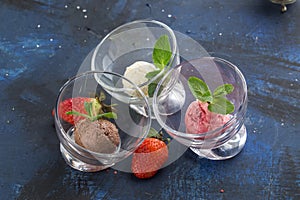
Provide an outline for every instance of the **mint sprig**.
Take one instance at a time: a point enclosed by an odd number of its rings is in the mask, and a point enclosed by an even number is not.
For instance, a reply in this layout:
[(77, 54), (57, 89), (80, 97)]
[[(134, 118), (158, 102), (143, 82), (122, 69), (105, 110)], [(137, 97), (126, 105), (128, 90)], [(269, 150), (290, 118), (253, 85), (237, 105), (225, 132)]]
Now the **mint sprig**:
[(235, 88), (231, 85), (233, 84), (223, 84), (225, 85), (221, 85), (217, 87), (214, 91), (213, 96), (215, 97), (224, 96), (231, 93), (234, 89)]
[(162, 35), (156, 42), (154, 47), (152, 57), (154, 65), (158, 68), (162, 70), (169, 62), (172, 55), (171, 50), (171, 48), (168, 35)]
[[(170, 61), (172, 55), (170, 42), (169, 39), (168, 35), (163, 35), (159, 37), (159, 38), (155, 43), (152, 55), (152, 59), (154, 64), (158, 69), (147, 73), (145, 76), (146, 78), (150, 80), (151, 79), (158, 75), (168, 64)], [(160, 79), (157, 80), (149, 85), (148, 88), (148, 93), (149, 97), (153, 97), (154, 92)]]
[(209, 105), (208, 104), (208, 109), (209, 111), (217, 113), (226, 115), (232, 113), (235, 109), (233, 104), (226, 98), (226, 95), (232, 93), (235, 87), (231, 84), (227, 84), (221, 85), (216, 88), (213, 93), (210, 90), (207, 84), (202, 80), (196, 77), (192, 76), (188, 78), (188, 85), (194, 97), (199, 100), (203, 102), (207, 102)]
[(144, 76), (148, 79), (151, 79), (157, 75), (162, 71), (160, 70), (157, 70), (149, 72)]
[(95, 121), (99, 119), (104, 117), (110, 119), (117, 119), (117, 114), (111, 110), (113, 110), (112, 106), (114, 105), (107, 105), (102, 102), (105, 98), (105, 97), (104, 93), (101, 93), (99, 99), (98, 97), (93, 100), (94, 101), (88, 102), (84, 102), (84, 108), (87, 113), (87, 114), (82, 113), (75, 110), (67, 111), (66, 114), (69, 115), (75, 115), (83, 117), (88, 119), (92, 121)]
[(195, 98), (196, 98), (203, 102), (212, 102), (213, 100), (210, 90), (207, 85), (204, 81), (196, 77), (190, 77), (188, 81), (188, 84), (191, 91)]
[(117, 117), (116, 113), (112, 112), (104, 113), (93, 116), (88, 115), (78, 112), (74, 110), (73, 111), (69, 111), (65, 113), (68, 115), (74, 115), (81, 116), (87, 118), (92, 121), (94, 121), (104, 117), (107, 118), (112, 119), (116, 119)]

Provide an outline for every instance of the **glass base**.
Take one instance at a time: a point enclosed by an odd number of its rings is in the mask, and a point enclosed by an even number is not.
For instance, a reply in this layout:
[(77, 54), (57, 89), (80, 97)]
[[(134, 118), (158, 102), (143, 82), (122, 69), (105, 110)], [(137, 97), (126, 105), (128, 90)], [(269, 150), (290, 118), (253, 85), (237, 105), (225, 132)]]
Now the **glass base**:
[(171, 115), (179, 111), (180, 111), (183, 106), (186, 96), (186, 94), (184, 88), (184, 87), (181, 81), (176, 81), (174, 84), (174, 81), (170, 81), (170, 84), (173, 86), (168, 86), (173, 88), (171, 91), (169, 88), (168, 92), (163, 93), (158, 96), (158, 100), (157, 101), (159, 113), (162, 115)]
[(85, 163), (74, 157), (64, 148), (62, 144), (60, 144), (60, 150), (65, 161), (69, 166), (77, 170), (85, 172), (95, 172), (103, 170), (112, 166), (114, 165), (94, 165), (86, 163)]
[(243, 148), (245, 144), (247, 137), (247, 133), (245, 125), (243, 125), (237, 134), (231, 139), (222, 145), (217, 148), (213, 149), (205, 149), (190, 147), (191, 150), (195, 153), (201, 157), (212, 160), (225, 160), (233, 157), (237, 155)]
[(269, 0), (273, 3), (285, 5), (286, 4), (291, 4), (297, 1), (295, 0)]

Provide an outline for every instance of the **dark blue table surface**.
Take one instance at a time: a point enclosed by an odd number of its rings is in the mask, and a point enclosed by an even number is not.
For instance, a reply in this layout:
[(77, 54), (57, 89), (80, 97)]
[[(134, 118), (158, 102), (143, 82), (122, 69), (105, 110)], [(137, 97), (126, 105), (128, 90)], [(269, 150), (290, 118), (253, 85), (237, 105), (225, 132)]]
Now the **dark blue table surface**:
[[(271, 3), (267, 0), (222, 1), (210, 0), (143, 1), (53, 0), (1, 0), (0, 5), (0, 157), (0, 199), (300, 199), (300, 100), (300, 1), (288, 7), (288, 11), (282, 14), (279, 6)], [(60, 86), (70, 77), (74, 75), (87, 55), (110, 30), (130, 20), (152, 18), (166, 23), (174, 30), (187, 34), (198, 42), (210, 53), (226, 59), (239, 66), (247, 81), (249, 100), (246, 122), (248, 137), (244, 150), (235, 158), (224, 161), (213, 161), (201, 159), (190, 151), (185, 152), (178, 160), (160, 171), (155, 177), (149, 180), (138, 180), (131, 174), (110, 169), (95, 173), (85, 173), (74, 170), (65, 164), (59, 150), (59, 143), (53, 124), (51, 113)]]

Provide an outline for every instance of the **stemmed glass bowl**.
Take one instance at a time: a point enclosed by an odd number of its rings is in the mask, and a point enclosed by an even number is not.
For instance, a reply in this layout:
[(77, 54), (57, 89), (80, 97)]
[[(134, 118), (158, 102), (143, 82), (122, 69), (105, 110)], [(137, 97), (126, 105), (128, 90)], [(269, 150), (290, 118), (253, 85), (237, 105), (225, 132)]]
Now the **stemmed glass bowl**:
[[(122, 76), (111, 72), (104, 72), (90, 71), (79, 75), (68, 80), (61, 88), (57, 98), (55, 113), (55, 124), (56, 130), (60, 143), (60, 149), (63, 157), (68, 165), (78, 170), (89, 172), (99, 171), (109, 167), (131, 155), (136, 148), (141, 144), (148, 134), (151, 124), (151, 119), (150, 117), (151, 109), (147, 100), (140, 88), (130, 81)], [(90, 150), (75, 142), (74, 135), (77, 125), (81, 122), (74, 120), (74, 124), (67, 122), (62, 116), (64, 102), (78, 97), (83, 98), (92, 98), (100, 94), (106, 96), (104, 103), (107, 105), (113, 105), (117, 115), (117, 119), (108, 119), (117, 127), (120, 140), (119, 145), (115, 151), (107, 153), (104, 148), (102, 152), (95, 152)], [(111, 83), (109, 87), (104, 87), (96, 80), (104, 78), (109, 79)], [(129, 96), (128, 93), (134, 91), (140, 96), (138, 98)], [(124, 82), (132, 86), (125, 91), (124, 92), (123, 86)], [(75, 105), (74, 101), (71, 103), (72, 109), (74, 108), (83, 107), (83, 105)], [(144, 111), (144, 116), (135, 111), (137, 107)], [(119, 101), (115, 96), (124, 98), (127, 101)]]
[[(163, 35), (167, 36), (169, 40), (171, 51), (171, 57), (169, 61), (160, 73), (149, 79), (145, 78), (146, 75), (138, 72), (144, 69), (142, 64), (133, 76), (135, 77), (128, 78), (133, 82), (136, 83), (138, 87), (142, 89), (149, 101), (150, 105), (152, 104), (152, 95), (148, 96), (148, 86), (152, 83), (158, 83), (163, 74), (171, 68), (179, 64), (179, 57), (177, 43), (175, 35), (172, 29), (163, 23), (155, 20), (138, 20), (124, 24), (116, 28), (106, 35), (96, 47), (91, 58), (91, 70), (112, 72), (124, 75), (127, 68), (128, 67), (139, 61), (145, 62), (153, 64), (153, 52), (156, 41)], [(98, 82), (105, 86), (110, 84), (108, 80), (98, 79)], [(153, 112), (151, 116), (154, 116)]]
[[(245, 79), (242, 73), (236, 66), (229, 62), (220, 58), (212, 57), (205, 57), (185, 62), (170, 70), (162, 79), (159, 83), (153, 98), (153, 111), (158, 122), (167, 133), (180, 142), (188, 147), (199, 156), (209, 159), (216, 160), (222, 160), (230, 158), (238, 154), (242, 149), (246, 141), (247, 135), (246, 129), (244, 123), (247, 105), (247, 87)], [(227, 84), (232, 84), (234, 88), (233, 92), (227, 95), (228, 100), (232, 102), (235, 107), (234, 112), (230, 114), (230, 119), (226, 123), (215, 129), (200, 133), (188, 133), (186, 124), (185, 123), (185, 116), (189, 106), (195, 99), (190, 90), (188, 84), (188, 80), (192, 75), (205, 81), (208, 86), (212, 91), (220, 85)], [(177, 89), (175, 84), (180, 81), (184, 88), (186, 95), (181, 110), (171, 115), (164, 115), (165, 111), (170, 106), (165, 99), (168, 98), (168, 94)]]

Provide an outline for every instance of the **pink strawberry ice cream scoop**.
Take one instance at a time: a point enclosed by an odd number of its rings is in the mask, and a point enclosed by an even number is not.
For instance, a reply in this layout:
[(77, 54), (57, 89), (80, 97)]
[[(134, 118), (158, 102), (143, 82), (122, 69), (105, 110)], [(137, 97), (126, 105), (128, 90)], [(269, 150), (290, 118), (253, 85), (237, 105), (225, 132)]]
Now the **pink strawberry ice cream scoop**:
[(192, 134), (205, 133), (205, 132), (213, 130), (222, 126), (227, 122), (229, 121), (230, 117), (229, 115), (224, 115), (213, 113), (212, 112), (208, 110), (208, 103), (204, 103), (200, 101), (196, 100), (190, 104), (186, 112), (185, 118), (186, 132)]
[(186, 113), (185, 118), (186, 132), (189, 133), (202, 133), (207, 132), (209, 128), (210, 114), (207, 109), (207, 103), (203, 103), (199, 101), (193, 101), (189, 106)]

